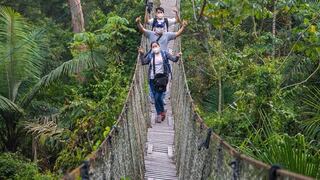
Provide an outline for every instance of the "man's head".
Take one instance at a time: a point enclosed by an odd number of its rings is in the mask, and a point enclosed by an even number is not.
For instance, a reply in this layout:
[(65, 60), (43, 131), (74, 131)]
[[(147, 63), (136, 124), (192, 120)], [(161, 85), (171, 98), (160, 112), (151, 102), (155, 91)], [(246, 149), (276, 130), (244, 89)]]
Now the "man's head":
[(157, 19), (163, 19), (164, 17), (164, 9), (161, 7), (157, 7), (156, 10), (156, 15)]

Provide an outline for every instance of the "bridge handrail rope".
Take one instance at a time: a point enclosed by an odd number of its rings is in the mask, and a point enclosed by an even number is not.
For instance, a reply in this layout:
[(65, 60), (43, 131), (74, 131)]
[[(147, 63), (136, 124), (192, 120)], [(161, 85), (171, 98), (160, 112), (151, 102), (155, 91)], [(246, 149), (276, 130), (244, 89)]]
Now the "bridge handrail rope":
[[(142, 164), (134, 165), (137, 163), (143, 163), (144, 145), (146, 141), (146, 133), (148, 124), (150, 123), (149, 118), (149, 108), (147, 100), (147, 88), (146, 77), (147, 72), (146, 67), (141, 66), (139, 63), (136, 63), (134, 75), (126, 99), (125, 103), (116, 123), (112, 128), (105, 140), (101, 144), (98, 149), (88, 156), (85, 162), (65, 176), (64, 179), (76, 179), (80, 177), (84, 178), (85, 174), (90, 173), (90, 177), (101, 176), (101, 175), (108, 179), (112, 177), (112, 179), (119, 179), (127, 176), (136, 179), (142, 179), (144, 170), (143, 169), (144, 165)], [(124, 165), (116, 164), (118, 160), (114, 160), (114, 156), (121, 155), (119, 156), (124, 156), (128, 153), (121, 150), (126, 148), (126, 146), (130, 146), (131, 152), (131, 157), (125, 159), (130, 159), (132, 163), (124, 162), (120, 162)], [(119, 137), (119, 133), (120, 129), (128, 131), (135, 131), (141, 137), (133, 137), (134, 139), (129, 134)], [(146, 38), (142, 36), (141, 41), (141, 47), (147, 47)], [(133, 108), (137, 108), (138, 105), (142, 109), (142, 114), (137, 114)], [(134, 119), (127, 114), (140, 116), (132, 122), (128, 122)], [(134, 152), (133, 145), (138, 147), (138, 152)], [(118, 144), (118, 147), (114, 148), (114, 144)], [(89, 168), (86, 167), (87, 161), (89, 165)], [(119, 154), (112, 152), (117, 150)], [(84, 169), (91, 172), (83, 172)], [(129, 164), (133, 167), (128, 167), (129, 165), (124, 164)], [(140, 141), (136, 144), (133, 142)], [(141, 97), (136, 97), (137, 94)], [(141, 101), (138, 103), (135, 101)], [(120, 167), (125, 166), (127, 167)]]
[[(258, 160), (254, 159), (239, 152), (226, 142), (218, 135), (212, 132), (211, 138), (211, 142), (217, 142), (228, 155), (234, 159), (242, 161), (242, 163), (246, 163), (250, 165), (254, 168), (260, 169), (265, 172), (256, 177), (261, 177), (270, 178), (269, 173), (273, 166), (264, 163)], [(200, 116), (196, 111), (194, 103), (188, 87), (184, 70), (183, 61), (181, 57), (181, 63), (177, 65), (180, 70), (177, 70), (177, 67), (174, 67), (176, 73), (177, 72), (182, 71), (183, 73), (182, 77), (184, 78), (185, 86), (184, 88), (187, 89), (186, 93), (187, 99), (183, 102), (189, 102), (189, 105), (180, 105), (182, 108), (190, 106), (192, 111), (195, 114), (189, 118), (182, 118), (176, 117), (176, 112), (174, 107), (180, 107), (173, 105), (173, 114), (175, 117), (175, 125), (178, 126), (177, 120), (195, 122), (196, 126), (192, 126), (198, 128), (199, 134), (202, 134), (201, 140), (206, 140), (204, 132), (208, 132), (210, 129), (205, 125), (203, 120)], [(283, 179), (308, 180), (310, 180), (314, 178), (312, 178), (282, 169), (276, 169), (276, 177)], [(229, 176), (216, 177), (211, 175), (206, 177), (201, 176), (201, 178), (205, 179), (209, 177), (215, 177), (218, 179), (223, 179), (229, 177)], [(172, 85), (172, 92), (176, 92), (181, 93), (181, 91), (175, 89), (175, 85)], [(175, 139), (176, 147), (179, 146), (179, 142), (183, 142), (178, 138)], [(194, 151), (195, 154), (191, 154), (185, 157), (195, 157), (198, 152)], [(186, 136), (186, 132), (190, 132), (188, 130), (184, 130), (184, 136)], [(171, 98), (176, 99), (176, 95), (172, 95)], [(254, 176), (245, 176), (246, 178), (250, 177), (254, 179)], [(240, 174), (239, 179), (245, 178)], [(214, 149), (210, 149), (207, 151), (214, 151)], [(190, 177), (184, 179), (194, 179)], [(187, 145), (186, 148), (190, 148), (191, 147)], [(179, 152), (176, 150), (177, 156)], [(175, 73), (173, 77), (177, 76)], [(183, 176), (181, 173), (179, 177)], [(182, 101), (176, 101), (180, 103)], [(176, 136), (180, 136), (177, 133)], [(199, 148), (200, 150), (205, 148)], [(202, 142), (197, 142), (200, 144)], [(189, 171), (190, 169), (186, 170)]]
[[(213, 153), (217, 149), (219, 152), (219, 148), (213, 149), (212, 142), (218, 143), (216, 144), (221, 147), (223, 151), (229, 155), (231, 159), (230, 164), (226, 164), (230, 171), (234, 170), (230, 165), (234, 160), (241, 161), (241, 163), (238, 162), (236, 166), (241, 166), (241, 164), (246, 163), (252, 166), (251, 168), (262, 169), (259, 171), (264, 171), (264, 173), (260, 173), (256, 178), (251, 174), (247, 177), (246, 172), (243, 172), (243, 167), (241, 172), (236, 173), (237, 177), (233, 176), (235, 173), (230, 173), (226, 172), (224, 173), (230, 175), (220, 175), (222, 176), (213, 175), (212, 170), (211, 173), (207, 173), (207, 176), (201, 176), (205, 174), (203, 174), (196, 178), (202, 179), (206, 179), (210, 178), (217, 179), (258, 179), (260, 178), (277, 179), (277, 178), (282, 179), (309, 180), (314, 179), (309, 177), (282, 169), (275, 169), (275, 176), (271, 177), (270, 173), (274, 166), (268, 165), (258, 160), (254, 159), (239, 152), (229, 144), (223, 140), (220, 136), (211, 131), (211, 128), (209, 128), (205, 125), (203, 120), (200, 116), (196, 111), (194, 103), (188, 86), (185, 72), (184, 67), (184, 62), (182, 57), (179, 63), (173, 65), (174, 73), (173, 75), (174, 79), (172, 85), (172, 91), (171, 99), (175, 99), (172, 101), (173, 107), (173, 113), (175, 121), (175, 125), (176, 137), (175, 141), (176, 147), (176, 157), (182, 156), (178, 154), (180, 149), (177, 147), (181, 146), (181, 142), (185, 142), (180, 139), (178, 130), (178, 126), (181, 126), (181, 122), (176, 121), (181, 121), (195, 123), (190, 126), (194, 127), (193, 131), (199, 131), (199, 134), (202, 134), (201, 138), (197, 139), (203, 140), (199, 142), (195, 141), (196, 143), (201, 144), (204, 140), (209, 141), (205, 138), (210, 130), (211, 145), (210, 143), (207, 152), (208, 154)], [(187, 107), (191, 107), (193, 115), (188, 118), (183, 118), (179, 117), (179, 113), (176, 107), (181, 107), (182, 110)], [(198, 152), (205, 148), (199, 148), (197, 146), (197, 150), (193, 150), (194, 154), (191, 153), (190, 155), (184, 157), (196, 157)], [(177, 157), (177, 169), (181, 171), (183, 164)], [(193, 176), (187, 177), (183, 175), (178, 172), (180, 178), (185, 179), (192, 179), (197, 176)], [(211, 161), (211, 166), (205, 163), (202, 168), (202, 172), (207, 168), (204, 166), (208, 166), (212, 167), (212, 163), (216, 163), (215, 161)], [(177, 48), (177, 52), (181, 51), (181, 42), (178, 42), (176, 48)], [(186, 133), (191, 131), (184, 129), (183, 136), (186, 136)], [(181, 1), (177, 0), (177, 8), (180, 9), (180, 2)], [(185, 96), (183, 96), (184, 93), (181, 92), (181, 86), (186, 92)], [(179, 84), (179, 78), (183, 78), (182, 84)], [(189, 102), (182, 105), (176, 105), (182, 102), (182, 103)], [(185, 150), (188, 148), (190, 149), (190, 146), (186, 145)], [(182, 98), (186, 98), (181, 101), (177, 98)], [(185, 172), (191, 171), (188, 167)], [(194, 158), (192, 161), (193, 162), (198, 158)], [(194, 169), (198, 166), (193, 166)], [(198, 127), (198, 130), (194, 129)], [(237, 168), (239, 171), (239, 167)], [(193, 170), (194, 172), (197, 170)]]
[[(269, 165), (240, 153), (213, 131), (205, 125), (203, 120), (197, 112), (196, 113), (194, 102), (190, 93), (186, 78), (183, 59), (181, 58), (180, 62), (173, 64), (173, 76), (171, 88), (171, 96), (175, 130), (175, 157), (177, 168), (177, 174), (180, 179), (231, 179), (235, 180), (242, 179), (281, 179), (310, 180), (313, 178), (308, 177)], [(148, 83), (147, 80), (147, 71), (146, 67), (141, 66), (137, 57), (137, 62), (132, 82), (123, 108), (116, 123), (113, 127), (108, 136), (102, 143), (97, 151), (88, 156), (88, 160), (63, 178), (66, 179), (75, 179), (80, 176), (84, 179), (102, 177), (105, 179), (118, 179), (128, 177), (131, 179), (143, 179), (144, 175), (144, 156), (146, 152), (145, 147), (147, 127), (151, 124), (149, 115), (150, 109), (147, 94)], [(181, 48), (181, 40), (179, 37), (175, 42), (175, 47), (174, 51), (180, 52)], [(146, 37), (142, 36), (141, 41), (141, 46), (148, 49)], [(180, 1), (177, 0), (177, 8), (180, 9)]]

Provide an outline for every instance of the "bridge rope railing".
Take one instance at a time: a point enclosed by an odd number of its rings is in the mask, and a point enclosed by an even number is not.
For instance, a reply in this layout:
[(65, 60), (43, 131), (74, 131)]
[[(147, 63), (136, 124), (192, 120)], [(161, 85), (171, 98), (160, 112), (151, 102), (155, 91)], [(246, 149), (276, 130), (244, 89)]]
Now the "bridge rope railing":
[(213, 179), (218, 180), (223, 179), (231, 179), (235, 180), (242, 179), (273, 179), (296, 180), (310, 180), (314, 178), (308, 177), (282, 169), (278, 169), (278, 167), (269, 165), (240, 153), (218, 135), (213, 132), (213, 130), (205, 125), (203, 120), (196, 111), (187, 83), (183, 62), (181, 59), (181, 63), (177, 63), (173, 65), (173, 81), (171, 87), (171, 99), (172, 109), (175, 121), (175, 155), (178, 174), (180, 179)]
[[(148, 100), (148, 92), (147, 69), (139, 63), (136, 63), (135, 70), (125, 103), (116, 123), (112, 128), (107, 137), (95, 152), (88, 156), (86, 161), (78, 167), (65, 176), (64, 179), (77, 179), (80, 177), (83, 179), (105, 179), (119, 179), (123, 178), (138, 179), (143, 179), (144, 175), (144, 161), (145, 145), (147, 133), (147, 128), (151, 123), (149, 115), (150, 108)], [(147, 48), (147, 42), (144, 36), (141, 40), (141, 46)]]
[[(239, 152), (226, 142), (218, 135), (214, 133), (212, 129), (206, 126), (203, 120), (196, 111), (193, 99), (190, 93), (184, 68), (183, 58), (181, 58), (180, 63), (173, 64), (173, 78), (171, 86), (171, 101), (175, 124), (175, 157), (178, 174), (179, 179), (208, 179), (221, 180), (230, 179), (234, 180), (245, 179), (266, 179), (273, 180), (277, 179), (284, 180), (310, 180), (314, 178), (308, 177), (282, 169), (277, 166), (272, 166), (247, 156)], [(181, 51), (181, 38), (175, 41), (176, 52)], [(177, 6), (180, 10), (180, 1), (177, 0)]]
[(219, 135), (215, 134), (211, 128), (207, 127), (202, 119), (196, 111), (187, 83), (182, 59), (181, 62), (173, 65), (173, 82), (171, 86), (171, 101), (175, 124), (175, 157), (179, 179), (210, 179), (219, 180), (230, 179), (234, 180), (245, 179), (270, 179), (297, 180), (311, 180), (312, 178), (308, 177), (282, 169), (278, 169), (278, 167), (269, 165), (242, 154), (222, 139)]
[[(148, 98), (148, 77), (147, 73), (148, 71), (146, 66), (142, 66), (137, 55), (134, 74), (132, 80), (123, 108), (115, 124), (104, 141), (101, 144), (98, 149), (88, 156), (82, 164), (69, 173), (65, 175), (63, 179), (72, 180), (80, 178), (83, 179), (100, 179), (119, 179), (123, 178), (136, 179), (143, 179), (145, 170), (144, 160), (144, 156), (146, 153), (146, 149), (145, 144), (147, 140), (147, 128), (151, 126), (150, 105)], [(150, 42), (142, 34), (140, 46), (148, 51)], [(146, 5), (148, 5), (148, 11), (152, 16), (155, 8), (146, 0)]]
[[(181, 62), (173, 64), (173, 77), (171, 85), (171, 101), (175, 124), (175, 159), (177, 168), (177, 172), (179, 179), (213, 179), (217, 180), (224, 179), (230, 179), (234, 180), (245, 179), (259, 179), (310, 180), (311, 178), (271, 166), (240, 153), (205, 125), (203, 120), (196, 112), (192, 97), (189, 90), (184, 69), (183, 61), (181, 58)], [(80, 178), (85, 179), (115, 179), (127, 178), (134, 179), (144, 179), (144, 167), (145, 143), (147, 139), (147, 128), (151, 125), (150, 116), (150, 105), (148, 101), (148, 92), (147, 67), (141, 66), (137, 57), (137, 62), (132, 82), (123, 108), (116, 123), (113, 127), (108, 136), (96, 151), (90, 155), (84, 163), (65, 176), (64, 179), (76, 179)], [(181, 49), (181, 40), (179, 37), (174, 44), (174, 51), (179, 52)], [(144, 36), (141, 40), (141, 46), (148, 50), (148, 43)], [(177, 0), (177, 6), (180, 10), (180, 1)]]

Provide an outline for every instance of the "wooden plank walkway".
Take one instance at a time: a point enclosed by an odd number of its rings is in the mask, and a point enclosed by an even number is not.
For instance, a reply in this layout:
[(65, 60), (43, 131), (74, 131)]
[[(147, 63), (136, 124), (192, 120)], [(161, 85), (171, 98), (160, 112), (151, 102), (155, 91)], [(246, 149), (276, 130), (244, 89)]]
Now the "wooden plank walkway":
[(155, 119), (156, 113), (154, 107), (152, 107), (152, 128), (148, 128), (147, 141), (147, 154), (145, 157), (145, 169), (146, 167), (145, 175), (145, 179), (152, 180), (173, 180), (177, 179), (175, 163), (173, 159), (174, 149), (174, 127), (172, 115), (171, 104), (169, 98), (169, 93), (166, 96), (166, 103), (167, 103), (165, 107), (167, 111), (167, 116), (165, 120), (161, 123), (155, 123)]
[[(176, 167), (174, 159), (174, 120), (172, 114), (172, 110), (170, 100), (170, 83), (169, 83), (166, 94), (165, 103), (166, 103), (165, 108), (167, 112), (165, 120), (161, 123), (155, 123), (156, 113), (154, 106), (154, 104), (150, 104), (151, 108), (151, 120), (152, 128), (148, 128), (147, 139), (146, 148), (147, 146), (147, 153), (144, 160), (145, 162), (145, 179), (150, 180), (178, 180), (177, 174)], [(161, 0), (160, 2), (162, 7), (165, 9), (165, 13), (166, 17), (174, 17), (174, 12), (173, 14), (172, 9), (176, 4), (176, 0)], [(173, 50), (173, 42), (170, 42), (168, 47)], [(169, 31), (173, 31), (174, 27), (172, 25)]]

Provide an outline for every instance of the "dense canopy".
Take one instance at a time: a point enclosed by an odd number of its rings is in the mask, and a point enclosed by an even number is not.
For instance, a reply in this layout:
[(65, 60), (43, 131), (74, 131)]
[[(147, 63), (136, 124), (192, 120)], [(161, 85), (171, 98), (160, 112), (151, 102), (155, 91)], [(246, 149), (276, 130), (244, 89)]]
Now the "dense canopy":
[[(123, 106), (133, 74), (141, 36), (136, 27), (135, 18), (145, 14), (145, 1), (141, 0), (10, 0), (0, 0), (0, 179), (19, 179), (23, 177), (31, 179), (46, 179), (59, 178), (66, 172), (78, 166), (88, 154), (96, 150), (109, 133)], [(320, 70), (320, 2), (308, 0), (181, 0), (180, 17), (190, 22), (181, 38), (183, 57), (189, 87), (196, 104), (197, 110), (205, 120), (206, 124), (241, 152), (269, 164), (280, 164), (285, 169), (316, 178), (320, 178)], [(160, 1), (154, 0), (155, 7)]]

